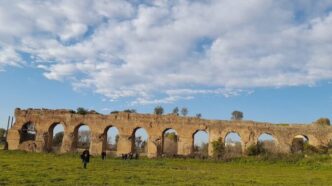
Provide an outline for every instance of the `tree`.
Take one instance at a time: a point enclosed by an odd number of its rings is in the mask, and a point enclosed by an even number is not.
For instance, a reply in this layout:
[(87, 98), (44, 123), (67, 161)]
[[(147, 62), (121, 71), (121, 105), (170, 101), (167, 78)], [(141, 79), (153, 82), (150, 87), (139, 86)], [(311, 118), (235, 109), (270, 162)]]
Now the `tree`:
[(6, 130), (2, 128), (0, 128), (0, 143), (4, 142), (5, 140)]
[(88, 130), (81, 130), (83, 131), (79, 131), (78, 134), (78, 147), (81, 148), (86, 148), (90, 146), (90, 131)]
[(327, 118), (320, 118), (314, 123), (320, 126), (330, 126), (330, 120)]
[(98, 112), (94, 110), (89, 110), (91, 111), (87, 111), (88, 113), (95, 114), (101, 114), (99, 113)]
[(175, 107), (172, 112), (172, 114), (179, 115), (179, 108), (177, 107)]
[(164, 111), (163, 107), (159, 106), (158, 106), (154, 108), (154, 114), (161, 115), (165, 112)]
[(183, 116), (187, 116), (188, 112), (188, 109), (185, 107), (181, 109), (181, 113)]
[(197, 113), (196, 116), (197, 118), (201, 118), (202, 116), (202, 114), (201, 113)]
[(231, 119), (234, 120), (242, 120), (243, 118), (243, 113), (240, 111), (234, 111), (233, 110)]
[(53, 146), (59, 146), (62, 142), (63, 137), (64, 133), (65, 132), (59, 132), (57, 133), (56, 133), (53, 139)]
[(122, 112), (131, 113), (136, 113), (136, 110), (134, 109), (127, 109)]
[(120, 112), (116, 110), (111, 112), (109, 113), (111, 114), (118, 114)]
[(115, 137), (115, 143), (118, 144), (119, 139), (119, 135), (117, 134)]
[(135, 138), (135, 146), (136, 152), (144, 152), (146, 144), (146, 141), (141, 138), (143, 137), (139, 136)]
[(0, 138), (4, 138), (6, 133), (6, 130), (2, 128), (0, 128)]
[(82, 107), (78, 107), (80, 108), (77, 108), (77, 114), (86, 115), (88, 112), (88, 110)]

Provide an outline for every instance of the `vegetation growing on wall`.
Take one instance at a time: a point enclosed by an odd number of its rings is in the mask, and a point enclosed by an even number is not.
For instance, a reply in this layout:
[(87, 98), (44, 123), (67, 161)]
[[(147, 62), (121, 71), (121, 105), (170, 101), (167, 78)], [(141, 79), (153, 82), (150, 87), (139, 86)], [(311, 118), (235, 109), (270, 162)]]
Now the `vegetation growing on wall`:
[(219, 139), (212, 142), (213, 153), (213, 157), (217, 159), (221, 159), (223, 156), (225, 152), (225, 145), (222, 139), (223, 138), (217, 138)]

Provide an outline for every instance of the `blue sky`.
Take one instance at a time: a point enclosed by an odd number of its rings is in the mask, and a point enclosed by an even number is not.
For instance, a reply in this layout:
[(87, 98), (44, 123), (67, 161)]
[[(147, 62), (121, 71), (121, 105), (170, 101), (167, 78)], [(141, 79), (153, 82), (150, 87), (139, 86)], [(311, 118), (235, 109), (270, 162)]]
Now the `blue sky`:
[(230, 119), (232, 111), (237, 110), (244, 112), (244, 118), (248, 120), (265, 121), (276, 123), (310, 123), (321, 117), (332, 118), (332, 2), (328, 0), (279, 1), (265, 0), (249, 0), (245, 2), (230, 0), (184, 1), (131, 1), (119, 0), (97, 1), (89, 0), (39, 1), (35, 0), (23, 1), (0, 1), (0, 83), (2, 87), (0, 93), (0, 127), (6, 128), (8, 114), (12, 115), (15, 108), (63, 108), (74, 109), (84, 107), (106, 114), (113, 110), (134, 109), (142, 113), (151, 113), (156, 105), (164, 106), (166, 113), (170, 112), (175, 106), (189, 108), (189, 115), (202, 114), (204, 119)]
[[(234, 96), (227, 98), (221, 95), (202, 95), (190, 100), (181, 100), (173, 103), (165, 104), (161, 104), (165, 109), (166, 112), (170, 112), (176, 106), (189, 108), (189, 115), (202, 114), (204, 118), (215, 119), (230, 119), (232, 110), (239, 110), (244, 112), (244, 118), (249, 120), (266, 121), (277, 123), (310, 123), (320, 117), (327, 117), (332, 118), (332, 114), (331, 110), (332, 106), (332, 85), (327, 82), (321, 82), (315, 86), (310, 87), (306, 86), (279, 88), (263, 88), (255, 90), (253, 93), (249, 94)], [(152, 113), (156, 104), (146, 105), (133, 105), (125, 100), (111, 102), (109, 101), (103, 101), (103, 97), (90, 91), (74, 91), (68, 82), (60, 82), (46, 79), (39, 69), (29, 68), (9, 68), (4, 72), (0, 72), (0, 82), (3, 88), (0, 94), (1, 108), (0, 106), (1, 127), (6, 127), (8, 115), (13, 115), (13, 112), (16, 107), (25, 108), (48, 108), (57, 109), (62, 108), (75, 109), (78, 107), (83, 107), (96, 110), (106, 114), (113, 110), (121, 110), (131, 108), (143, 113)]]

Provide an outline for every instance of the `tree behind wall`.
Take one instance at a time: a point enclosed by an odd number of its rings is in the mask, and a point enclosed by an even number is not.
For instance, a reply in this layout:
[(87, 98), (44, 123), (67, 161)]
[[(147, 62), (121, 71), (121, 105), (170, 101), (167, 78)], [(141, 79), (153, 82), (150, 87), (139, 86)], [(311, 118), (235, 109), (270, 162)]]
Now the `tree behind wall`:
[(181, 109), (181, 113), (183, 116), (187, 116), (188, 112), (188, 109), (185, 107)]
[(315, 123), (316, 125), (323, 126), (330, 126), (330, 120), (327, 118), (319, 118)]
[(154, 108), (154, 114), (161, 115), (165, 112), (164, 111), (163, 107), (159, 106), (158, 106)]
[(78, 143), (77, 147), (80, 148), (88, 148), (90, 145), (90, 131), (84, 130), (83, 131), (79, 131), (78, 134)]
[(4, 143), (5, 141), (6, 130), (2, 128), (0, 128), (0, 143)]
[(60, 146), (61, 145), (64, 133), (65, 132), (60, 132), (56, 133), (53, 139), (53, 146)]
[(88, 110), (84, 108), (80, 107), (78, 108), (77, 109), (77, 114), (86, 115), (88, 112)]
[(240, 111), (234, 111), (233, 110), (231, 119), (234, 120), (242, 120), (243, 118), (243, 113)]
[(177, 107), (175, 107), (172, 112), (172, 114), (177, 115), (179, 115), (179, 108)]

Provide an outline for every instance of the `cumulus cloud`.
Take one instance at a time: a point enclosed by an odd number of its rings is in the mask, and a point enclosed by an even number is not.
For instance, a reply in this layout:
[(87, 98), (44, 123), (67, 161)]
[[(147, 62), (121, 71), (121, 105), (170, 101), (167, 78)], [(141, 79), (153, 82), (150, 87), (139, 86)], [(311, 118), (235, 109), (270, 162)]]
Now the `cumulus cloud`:
[[(46, 0), (30, 0), (24, 1), (13, 0), (0, 2), (0, 69), (11, 66), (30, 64), (42, 69), (46, 78), (53, 80), (69, 80), (75, 89), (88, 89), (100, 94), (111, 100), (130, 98), (134, 104), (169, 103), (181, 99), (191, 99), (200, 94), (220, 94), (226, 96), (231, 96), (249, 92), (259, 87), (276, 87), (306, 85), (313, 85), (319, 81), (332, 79), (332, 2), (328, 0), (279, 1), (267, 0), (249, 0), (245, 1), (223, 0), (144, 1), (106, 0), (95, 1), (91, 0), (64, 0), (60, 1)], [(22, 55), (22, 53), (29, 54), (30, 58)]]

